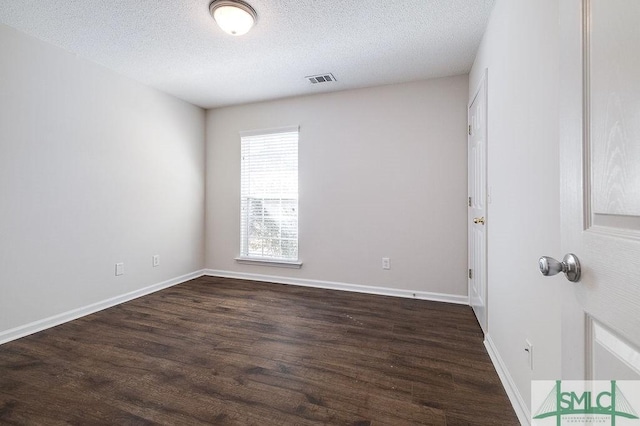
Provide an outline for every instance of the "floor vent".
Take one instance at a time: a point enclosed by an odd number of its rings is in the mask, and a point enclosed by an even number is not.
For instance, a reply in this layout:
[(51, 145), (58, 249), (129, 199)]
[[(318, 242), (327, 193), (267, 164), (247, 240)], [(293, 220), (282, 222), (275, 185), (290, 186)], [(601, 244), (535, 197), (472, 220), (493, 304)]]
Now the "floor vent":
[(332, 73), (328, 73), (326, 74), (322, 74), (311, 76), (304, 77), (306, 78), (313, 84), (331, 82), (337, 81), (335, 77), (334, 77)]

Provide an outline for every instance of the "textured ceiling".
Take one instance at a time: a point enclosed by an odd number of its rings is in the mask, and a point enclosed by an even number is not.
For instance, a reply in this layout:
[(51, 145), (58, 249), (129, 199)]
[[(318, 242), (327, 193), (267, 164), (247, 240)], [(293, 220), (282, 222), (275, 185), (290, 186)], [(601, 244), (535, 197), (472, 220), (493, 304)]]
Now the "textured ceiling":
[[(206, 108), (306, 94), (395, 83), (465, 73), (469, 71), (495, 0), (248, 0), (258, 13), (258, 23), (246, 36), (231, 37), (218, 28), (208, 12), (209, 0), (0, 0), (0, 22), (189, 102)], [(304, 76), (332, 72), (338, 82), (312, 85)]]

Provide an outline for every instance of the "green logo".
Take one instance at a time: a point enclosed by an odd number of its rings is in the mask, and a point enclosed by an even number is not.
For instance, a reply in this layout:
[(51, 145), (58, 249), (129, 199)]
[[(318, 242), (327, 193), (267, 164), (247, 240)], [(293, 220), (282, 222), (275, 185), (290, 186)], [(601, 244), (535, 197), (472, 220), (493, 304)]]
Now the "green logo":
[[(561, 426), (563, 416), (581, 416), (584, 420), (598, 418), (601, 422), (606, 418), (610, 419), (610, 425), (615, 426), (617, 417), (628, 419), (640, 419), (633, 408), (614, 380), (607, 382), (610, 386), (596, 388), (593, 384), (589, 390), (580, 389), (576, 390), (562, 390), (562, 380), (557, 380), (538, 410), (533, 416), (533, 420), (555, 417), (557, 426)], [(584, 382), (586, 383), (596, 384), (601, 382)]]

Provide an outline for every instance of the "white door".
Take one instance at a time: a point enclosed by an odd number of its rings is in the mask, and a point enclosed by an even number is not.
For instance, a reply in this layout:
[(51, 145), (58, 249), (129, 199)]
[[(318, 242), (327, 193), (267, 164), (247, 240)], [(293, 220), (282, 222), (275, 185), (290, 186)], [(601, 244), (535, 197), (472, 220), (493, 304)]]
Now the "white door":
[(469, 291), (470, 304), (474, 311), (479, 323), (485, 334), (487, 333), (487, 262), (487, 222), (486, 160), (487, 142), (487, 75), (486, 70), (482, 81), (469, 107), (468, 114), (469, 129), (468, 144), (468, 177), (469, 207), (468, 211)]
[(592, 379), (609, 380), (640, 379), (640, 47), (640, 0), (563, 0), (559, 2), (561, 21), (561, 64), (560, 147), (562, 194), (562, 251), (575, 253), (581, 262), (583, 278), (575, 284), (555, 276), (563, 297), (562, 364), (564, 379)]

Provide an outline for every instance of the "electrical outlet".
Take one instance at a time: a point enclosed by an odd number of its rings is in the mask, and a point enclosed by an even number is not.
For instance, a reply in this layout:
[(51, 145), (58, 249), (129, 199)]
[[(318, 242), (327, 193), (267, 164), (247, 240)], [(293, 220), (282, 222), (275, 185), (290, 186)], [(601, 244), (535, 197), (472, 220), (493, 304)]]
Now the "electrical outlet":
[(152, 266), (155, 267), (159, 266), (160, 262), (160, 256), (158, 255), (154, 255), (152, 258)]
[(382, 258), (382, 269), (389, 270), (390, 268), (390, 259), (388, 258)]
[(116, 263), (115, 268), (115, 274), (116, 276), (120, 276), (124, 274), (124, 263)]
[(525, 343), (524, 350), (527, 355), (527, 358), (528, 364), (532, 372), (534, 369), (534, 361), (533, 344), (527, 339), (526, 338)]

